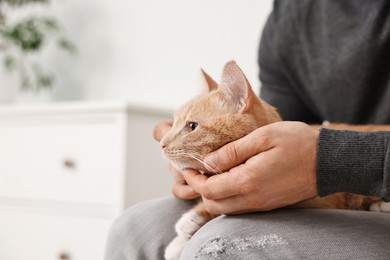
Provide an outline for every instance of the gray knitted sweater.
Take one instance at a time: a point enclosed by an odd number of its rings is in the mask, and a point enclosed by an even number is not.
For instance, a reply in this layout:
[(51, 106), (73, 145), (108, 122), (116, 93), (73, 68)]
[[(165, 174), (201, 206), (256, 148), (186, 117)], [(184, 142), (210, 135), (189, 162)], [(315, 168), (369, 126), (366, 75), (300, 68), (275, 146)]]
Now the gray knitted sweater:
[[(277, 108), (284, 120), (295, 120), (311, 123), (321, 123), (325, 120), (336, 123), (363, 124), (390, 124), (390, 0), (329, 0), (325, 1), (311, 0), (290, 1), (286, 0), (275, 0), (274, 9), (269, 18), (263, 32), (259, 52), (260, 79), (262, 83), (261, 97)], [(390, 132), (381, 132), (363, 133), (321, 129), (318, 143), (317, 172), (317, 183), (319, 195), (323, 196), (340, 191), (369, 195), (380, 196), (386, 201), (390, 201)]]

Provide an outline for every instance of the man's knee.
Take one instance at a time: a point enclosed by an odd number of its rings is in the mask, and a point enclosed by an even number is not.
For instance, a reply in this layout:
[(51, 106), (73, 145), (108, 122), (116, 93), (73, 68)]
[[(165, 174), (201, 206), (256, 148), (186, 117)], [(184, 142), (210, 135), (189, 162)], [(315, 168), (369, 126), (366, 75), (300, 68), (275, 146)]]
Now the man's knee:
[(105, 255), (105, 260), (124, 260), (135, 259), (139, 260), (146, 259), (160, 259), (164, 252), (165, 248), (175, 235), (174, 230), (174, 226), (180, 215), (188, 209), (192, 207), (192, 202), (180, 200), (172, 198), (165, 198), (161, 199), (157, 199), (137, 204), (128, 209), (120, 216), (115, 220), (111, 227), (107, 240)]
[(328, 259), (336, 257), (343, 259), (354, 259), (358, 258), (365, 259), (386, 259), (390, 253), (390, 249), (387, 249), (386, 244), (390, 239), (390, 220), (386, 214), (357, 211), (335, 210), (279, 210), (268, 212), (235, 216), (227, 216), (216, 218), (198, 230), (188, 243), (181, 255), (181, 259), (266, 259)]
[[(121, 214), (113, 223), (110, 228), (107, 240), (105, 252), (105, 260), (124, 260), (133, 259), (131, 255), (130, 256), (129, 246), (135, 246), (135, 238), (140, 237), (140, 232), (143, 228), (144, 221), (142, 223), (143, 208), (148, 206), (141, 203), (128, 209)], [(147, 204), (150, 202), (145, 202)]]

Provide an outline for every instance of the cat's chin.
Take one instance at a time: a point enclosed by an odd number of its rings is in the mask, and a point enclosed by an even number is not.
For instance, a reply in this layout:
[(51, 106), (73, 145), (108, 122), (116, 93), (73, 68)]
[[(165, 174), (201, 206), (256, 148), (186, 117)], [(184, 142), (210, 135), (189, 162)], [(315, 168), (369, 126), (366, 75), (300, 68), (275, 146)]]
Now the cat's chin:
[[(176, 169), (180, 171), (187, 169), (193, 169), (198, 171), (202, 173), (202, 174), (207, 175), (209, 174), (207, 172), (207, 171), (203, 165), (203, 164), (196, 162), (189, 162), (177, 161), (171, 160), (171, 162)], [(203, 173), (207, 173), (208, 174), (205, 174)], [(211, 175), (213, 175), (212, 172)]]
[(201, 174), (206, 176), (209, 177), (213, 175), (215, 175), (218, 173), (209, 172), (204, 169), (206, 168), (198, 169), (200, 168), (188, 167), (189, 166), (185, 167), (179, 167), (178, 165), (174, 164), (175, 168), (180, 171), (182, 171), (186, 169), (192, 169), (200, 172)]

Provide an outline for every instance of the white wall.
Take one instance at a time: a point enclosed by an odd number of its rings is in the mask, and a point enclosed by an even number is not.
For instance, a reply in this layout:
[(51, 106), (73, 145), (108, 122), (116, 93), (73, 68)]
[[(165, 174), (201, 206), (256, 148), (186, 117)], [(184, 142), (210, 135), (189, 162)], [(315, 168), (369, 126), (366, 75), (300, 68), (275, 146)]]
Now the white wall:
[(67, 32), (80, 49), (77, 58), (71, 58), (66, 55), (49, 53), (45, 56), (50, 65), (57, 73), (56, 99), (128, 100), (134, 103), (170, 108), (174, 108), (199, 91), (199, 67), (203, 68), (218, 81), (223, 64), (230, 59), (235, 59), (247, 75), (255, 90), (259, 89), (257, 60), (257, 51), (262, 27), (272, 7), (272, 0), (247, 0), (243, 1), (227, 0), (196, 0), (118, 0), (114, 1), (100, 0), (63, 0), (55, 4), (54, 9), (67, 29)]

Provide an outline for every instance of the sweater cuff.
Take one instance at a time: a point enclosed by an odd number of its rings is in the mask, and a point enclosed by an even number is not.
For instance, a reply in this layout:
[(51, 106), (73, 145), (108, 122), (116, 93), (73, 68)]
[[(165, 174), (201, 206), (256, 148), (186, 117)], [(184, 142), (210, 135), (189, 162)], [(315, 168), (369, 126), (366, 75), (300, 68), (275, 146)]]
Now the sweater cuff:
[(317, 167), (317, 187), (319, 196), (324, 196), (338, 192), (345, 192), (382, 197), (386, 201), (390, 201), (389, 186), (390, 165), (389, 132), (363, 132), (332, 130), (322, 128), (320, 131), (318, 142)]

